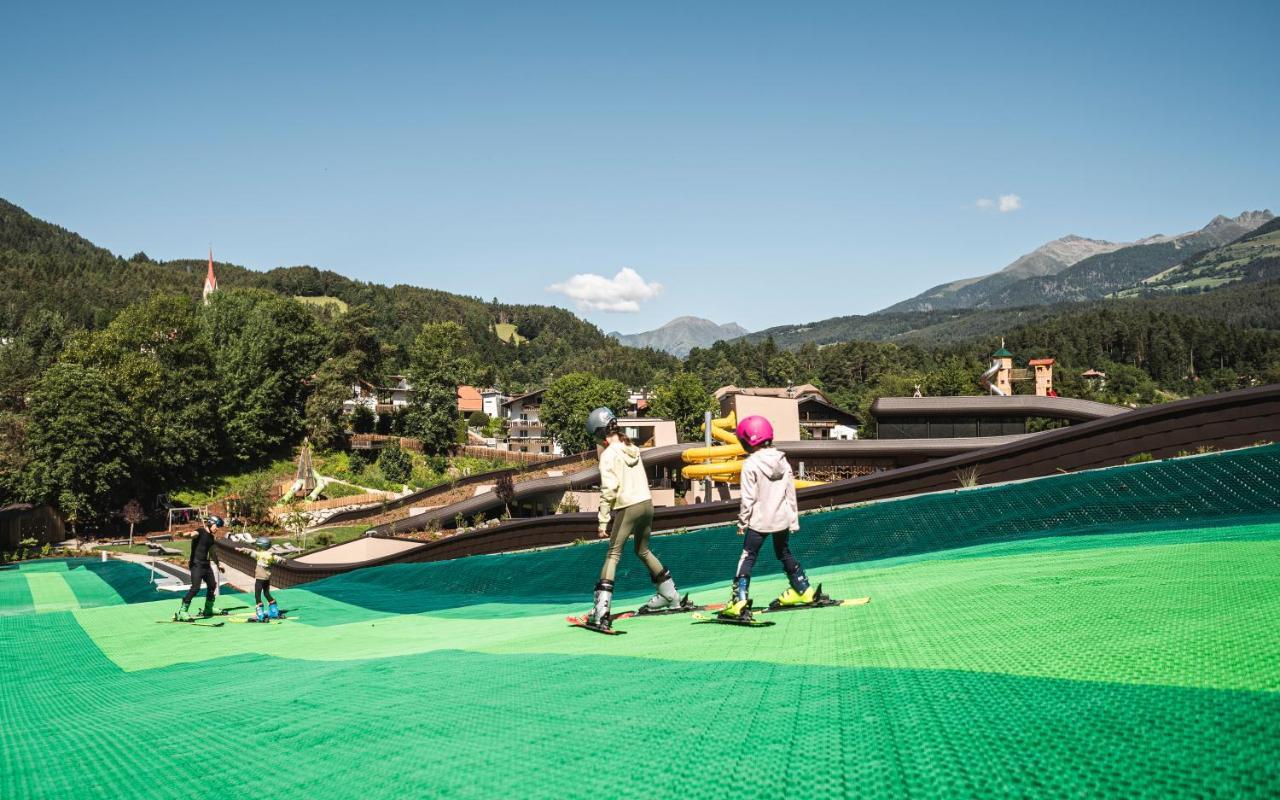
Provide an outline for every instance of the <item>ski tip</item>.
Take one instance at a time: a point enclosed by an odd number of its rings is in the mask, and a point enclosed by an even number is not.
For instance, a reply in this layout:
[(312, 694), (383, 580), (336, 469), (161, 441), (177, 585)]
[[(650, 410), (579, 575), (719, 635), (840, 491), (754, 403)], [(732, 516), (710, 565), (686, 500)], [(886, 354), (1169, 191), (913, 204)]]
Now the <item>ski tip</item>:
[(864, 597), (847, 599), (840, 602), (840, 605), (845, 606), (858, 606), (870, 603), (871, 599), (868, 595)]

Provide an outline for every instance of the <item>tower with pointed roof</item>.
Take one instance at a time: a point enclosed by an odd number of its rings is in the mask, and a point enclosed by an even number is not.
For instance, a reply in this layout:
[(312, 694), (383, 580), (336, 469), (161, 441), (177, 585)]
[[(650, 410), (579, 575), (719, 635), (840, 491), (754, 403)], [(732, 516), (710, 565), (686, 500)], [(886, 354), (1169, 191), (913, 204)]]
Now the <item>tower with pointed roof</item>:
[(1005, 348), (1004, 338), (1002, 336), (1000, 348), (991, 355), (1000, 366), (995, 375), (993, 386), (998, 389), (998, 395), (1011, 396), (1013, 392), (1012, 383), (1013, 354)]
[(203, 301), (207, 306), (211, 294), (217, 290), (217, 282), (214, 270), (214, 265), (211, 248), (210, 248), (207, 274), (202, 294)]

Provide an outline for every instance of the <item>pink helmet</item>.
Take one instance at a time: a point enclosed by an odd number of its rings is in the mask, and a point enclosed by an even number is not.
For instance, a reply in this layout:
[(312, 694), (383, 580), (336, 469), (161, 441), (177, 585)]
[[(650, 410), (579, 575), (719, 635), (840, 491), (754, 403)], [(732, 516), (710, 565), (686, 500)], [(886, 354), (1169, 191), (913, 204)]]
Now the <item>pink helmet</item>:
[(735, 431), (737, 438), (748, 446), (754, 448), (767, 441), (771, 441), (773, 437), (773, 430), (769, 421), (762, 416), (754, 415), (742, 419), (738, 424)]

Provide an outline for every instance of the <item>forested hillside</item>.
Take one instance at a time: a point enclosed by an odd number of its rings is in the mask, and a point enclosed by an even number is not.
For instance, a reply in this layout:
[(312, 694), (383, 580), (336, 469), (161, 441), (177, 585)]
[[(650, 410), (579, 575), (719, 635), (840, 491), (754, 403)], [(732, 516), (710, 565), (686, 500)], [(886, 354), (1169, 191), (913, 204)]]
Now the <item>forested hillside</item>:
[[(507, 304), (412, 286), (381, 286), (306, 266), (279, 268), (263, 272), (215, 261), (220, 289), (260, 288), (285, 296), (327, 296), (369, 309), (371, 322), (386, 353), (379, 365), (386, 373), (405, 370), (410, 346), (424, 322), (456, 321), (466, 332), (468, 356), (492, 370), (484, 379), (517, 388), (538, 384), (555, 375), (589, 367), (628, 383), (645, 383), (656, 369), (672, 369), (675, 359), (664, 353), (625, 347), (566, 310), (549, 306)], [(156, 263), (140, 252), (126, 261), (64, 229), (36, 219), (18, 207), (0, 199), (0, 337), (10, 337), (55, 318), (65, 330), (103, 329), (128, 305), (157, 292), (199, 298), (207, 265), (203, 259)], [(502, 342), (491, 328), (501, 320), (515, 324), (527, 343), (515, 346)]]
[[(630, 386), (645, 386), (677, 369), (679, 361), (665, 353), (624, 347), (564, 309), (490, 302), (412, 286), (383, 287), (306, 266), (260, 272), (217, 263), (218, 290), (206, 305), (199, 300), (208, 262), (201, 260), (156, 263), (140, 252), (126, 261), (7, 202), (0, 206), (0, 506), (15, 500), (49, 501), (75, 521), (101, 523), (131, 498), (151, 498), (219, 470), (233, 470), (290, 449), (307, 434), (320, 446), (340, 443), (342, 406), (358, 378), (376, 382), (389, 373), (407, 374), (417, 389), (417, 401), (402, 413), (378, 420), (387, 430), (418, 438), (429, 454), (444, 453), (460, 436), (455, 390), (458, 383), (500, 383), (508, 392), (546, 383), (560, 375), (584, 371)], [(496, 329), (513, 327), (520, 333), (503, 341)], [(296, 300), (324, 297), (340, 300), (316, 305)]]

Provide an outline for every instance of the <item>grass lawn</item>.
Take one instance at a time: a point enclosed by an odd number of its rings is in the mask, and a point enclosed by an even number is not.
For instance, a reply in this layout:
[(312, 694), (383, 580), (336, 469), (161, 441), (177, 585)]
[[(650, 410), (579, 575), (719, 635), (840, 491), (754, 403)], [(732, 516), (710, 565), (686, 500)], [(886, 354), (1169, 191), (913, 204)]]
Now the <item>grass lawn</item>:
[[(332, 544), (339, 544), (359, 538), (371, 526), (366, 524), (360, 525), (338, 526), (318, 529), (307, 534), (306, 539), (306, 546), (308, 550), (318, 549), (322, 546), (328, 547)], [(318, 539), (322, 534), (333, 538), (329, 545), (318, 545)], [(290, 538), (289, 541), (296, 546), (303, 547), (303, 542), (301, 538)]]
[[(144, 543), (136, 543), (132, 545), (122, 545), (104, 546), (97, 549), (111, 552), (117, 552), (148, 555), (148, 546)], [(180, 539), (173, 541), (156, 543), (168, 549), (179, 550), (185, 556), (189, 556), (191, 543), (189, 539)]]

